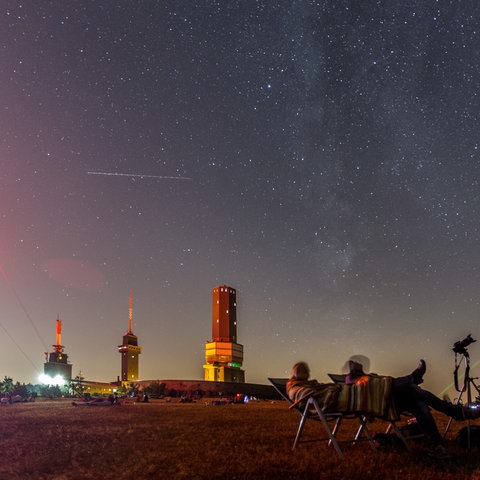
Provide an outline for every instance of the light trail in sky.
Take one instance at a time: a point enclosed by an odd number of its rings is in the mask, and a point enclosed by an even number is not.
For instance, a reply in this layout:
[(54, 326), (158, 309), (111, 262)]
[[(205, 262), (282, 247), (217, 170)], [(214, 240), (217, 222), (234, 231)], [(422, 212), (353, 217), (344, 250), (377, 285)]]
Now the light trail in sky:
[(0, 265), (0, 272), (9, 286), (18, 302), (25, 314), (37, 336), (41, 342), (45, 350), (48, 348), (40, 333), (25, 306), (7, 274), (2, 265)]
[[(448, 385), (445, 386), (438, 394), (440, 397), (447, 393), (447, 392), (455, 387), (455, 382), (453, 382)], [(463, 373), (458, 375), (459, 384), (464, 386), (465, 377), (465, 373)], [(471, 365), (471, 368), (475, 368), (479, 366), (480, 364), (480, 360), (478, 360)], [(474, 391), (471, 392), (475, 395)], [(472, 380), (474, 380), (478, 377), (476, 377)]]
[[(27, 310), (19, 295), (7, 274), (2, 265), (0, 265), (0, 272), (9, 286), (21, 307), (24, 312), (37, 336), (41, 342), (46, 352), (48, 350), (45, 342), (42, 337), (33, 320)], [(12, 342), (32, 365), (36, 371), (40, 372), (38, 367), (24, 350), (13, 337), (3, 324), (0, 323), (0, 327), (10, 339)]]
[(22, 348), (15, 340), (9, 332), (3, 325), (4, 324), (0, 324), (0, 327), (4, 332), (10, 339), (12, 342), (19, 350), (38, 373), (42, 373), (38, 366), (33, 361)]
[(135, 177), (142, 178), (149, 178), (164, 179), (187, 180), (192, 180), (192, 177), (174, 176), (161, 176), (157, 175), (139, 174), (115, 173), (117, 172), (100, 172), (88, 171), (87, 174), (90, 175), (114, 176), (130, 177), (135, 178)]

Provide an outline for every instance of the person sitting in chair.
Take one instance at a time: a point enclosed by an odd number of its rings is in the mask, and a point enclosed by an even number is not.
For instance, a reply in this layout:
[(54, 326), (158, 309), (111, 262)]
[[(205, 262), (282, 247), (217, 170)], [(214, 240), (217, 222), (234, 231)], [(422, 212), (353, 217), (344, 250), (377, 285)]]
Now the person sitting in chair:
[[(438, 398), (429, 391), (421, 389), (418, 385), (422, 383), (426, 368), (426, 363), (422, 359), (419, 365), (410, 375), (396, 378), (364, 373), (362, 365), (357, 362), (351, 362), (349, 374), (345, 377), (345, 384), (329, 383), (321, 383), (310, 379), (310, 368), (306, 362), (298, 362), (293, 366), (292, 373), (286, 384), (286, 390), (289, 397), (293, 402), (300, 402), (313, 394), (324, 411), (356, 412), (388, 419), (394, 419), (396, 412), (407, 411), (414, 415), (421, 430), (429, 437), (436, 452), (444, 454), (443, 439), (439, 432), (434, 419), (430, 411), (430, 407), (457, 420), (475, 419), (480, 417), (480, 411), (461, 405), (456, 405)], [(383, 398), (368, 398), (374, 396)]]

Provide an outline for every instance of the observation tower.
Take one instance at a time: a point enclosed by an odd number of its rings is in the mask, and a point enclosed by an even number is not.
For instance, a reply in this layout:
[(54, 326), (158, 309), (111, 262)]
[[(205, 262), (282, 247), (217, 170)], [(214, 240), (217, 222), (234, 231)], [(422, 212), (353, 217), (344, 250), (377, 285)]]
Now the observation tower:
[(206, 362), (203, 367), (204, 371), (204, 380), (243, 383), (245, 382), (245, 372), (241, 369), (243, 362), (243, 345), (237, 343), (236, 291), (231, 287), (224, 285), (215, 287), (212, 289), (212, 341), (206, 343), (205, 352), (205, 356)]

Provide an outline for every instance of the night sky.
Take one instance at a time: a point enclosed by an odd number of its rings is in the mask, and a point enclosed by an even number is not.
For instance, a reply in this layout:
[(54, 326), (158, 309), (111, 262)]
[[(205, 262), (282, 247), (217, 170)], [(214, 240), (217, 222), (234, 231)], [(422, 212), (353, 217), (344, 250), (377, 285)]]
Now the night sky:
[[(55, 341), (55, 319), (63, 320), (62, 342), (76, 373), (92, 380), (114, 381), (120, 373), (119, 345), (128, 326), (129, 292), (133, 292), (133, 329), (142, 347), (139, 376), (143, 379), (203, 379), (204, 345), (211, 337), (211, 290), (224, 283), (237, 289), (238, 341), (244, 345), (246, 382), (267, 383), (267, 377), (288, 375), (293, 362), (306, 360), (318, 380), (326, 380), (326, 372), (339, 372), (349, 355), (362, 354), (370, 358), (372, 371), (395, 375), (411, 372), (422, 356), (429, 367), (424, 385), (437, 393), (453, 381), (453, 343), (469, 334), (479, 338), (480, 234), (479, 153), (480, 143), (480, 2), (467, 1), (193, 1), (3, 1), (0, 10), (0, 379), (6, 374), (21, 382), (34, 382), (43, 369), (44, 353)], [(480, 342), (469, 347), (473, 365), (480, 361)], [(93, 175), (89, 171), (142, 176)]]

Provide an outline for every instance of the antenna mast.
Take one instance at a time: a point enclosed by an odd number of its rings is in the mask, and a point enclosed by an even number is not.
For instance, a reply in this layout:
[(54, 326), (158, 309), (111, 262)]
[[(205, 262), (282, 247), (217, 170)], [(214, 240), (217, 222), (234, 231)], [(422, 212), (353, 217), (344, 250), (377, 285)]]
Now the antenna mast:
[(64, 348), (61, 344), (61, 334), (62, 322), (57, 316), (56, 325), (56, 344), (52, 346), (54, 347), (54, 351), (58, 353), (62, 353)]
[(128, 334), (132, 334), (132, 326), (133, 310), (132, 291), (130, 291), (129, 310), (129, 323)]

